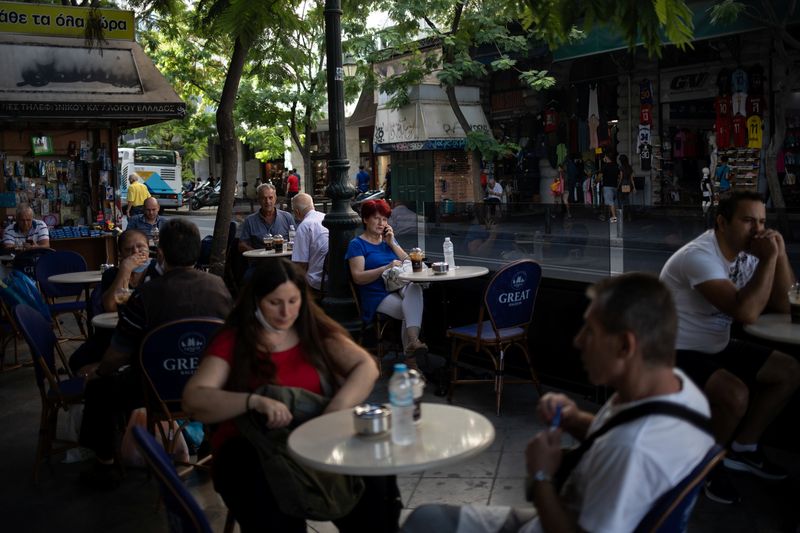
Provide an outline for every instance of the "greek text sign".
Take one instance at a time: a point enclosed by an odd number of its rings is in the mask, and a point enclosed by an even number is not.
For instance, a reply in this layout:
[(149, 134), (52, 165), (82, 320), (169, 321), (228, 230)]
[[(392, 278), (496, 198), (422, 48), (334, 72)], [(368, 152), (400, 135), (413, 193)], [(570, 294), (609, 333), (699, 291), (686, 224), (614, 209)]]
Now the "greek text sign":
[[(21, 34), (44, 35), (83, 38), (89, 17), (90, 9), (86, 8), (38, 4), (26, 4), (11, 2), (0, 2), (0, 32)], [(133, 12), (113, 9), (97, 9), (105, 39), (134, 40), (134, 17)]]

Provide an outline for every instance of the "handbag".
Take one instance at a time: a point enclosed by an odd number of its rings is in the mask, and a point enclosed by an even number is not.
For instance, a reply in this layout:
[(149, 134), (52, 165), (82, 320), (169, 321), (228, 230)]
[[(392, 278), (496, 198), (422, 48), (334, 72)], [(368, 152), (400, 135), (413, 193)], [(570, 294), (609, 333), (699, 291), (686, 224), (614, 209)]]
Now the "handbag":
[(287, 442), (291, 429), (304, 421), (320, 414), (330, 399), (301, 388), (265, 385), (254, 392), (284, 402), (293, 414), (292, 427), (267, 429), (265, 416), (255, 411), (248, 412), (234, 419), (237, 429), (256, 449), (265, 478), (282, 512), (295, 517), (319, 521), (335, 520), (349, 514), (360, 500), (364, 490), (364, 483), (362, 477), (321, 472), (305, 466), (293, 459), (289, 454)]
[(631, 188), (630, 184), (623, 184), (620, 189), (622, 193), (624, 193), (626, 194), (631, 192)]
[(382, 276), (386, 290), (389, 292), (394, 292), (401, 289), (411, 282), (398, 279), (400, 274), (411, 271), (411, 261), (404, 261), (402, 266), (396, 266), (383, 271)]

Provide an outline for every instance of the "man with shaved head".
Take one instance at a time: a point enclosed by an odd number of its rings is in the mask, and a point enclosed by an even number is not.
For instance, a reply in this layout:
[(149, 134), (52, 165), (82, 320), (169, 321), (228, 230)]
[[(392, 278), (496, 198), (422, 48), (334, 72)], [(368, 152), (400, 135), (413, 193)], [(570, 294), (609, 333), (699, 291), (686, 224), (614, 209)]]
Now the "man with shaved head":
[(317, 291), (322, 291), (321, 281), (325, 258), (328, 252), (329, 231), (322, 225), (325, 215), (315, 210), (312, 197), (305, 193), (300, 193), (292, 198), (292, 209), (295, 219), (299, 221), (294, 242), (292, 261), (305, 271), (308, 284)]

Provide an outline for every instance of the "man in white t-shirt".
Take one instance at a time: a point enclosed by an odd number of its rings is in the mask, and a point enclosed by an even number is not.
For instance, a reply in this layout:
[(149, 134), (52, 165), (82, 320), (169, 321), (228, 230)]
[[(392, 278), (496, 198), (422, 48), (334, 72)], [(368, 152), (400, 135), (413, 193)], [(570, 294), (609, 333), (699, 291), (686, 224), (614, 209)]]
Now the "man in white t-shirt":
[(502, 185), (497, 182), (492, 175), (488, 180), (486, 188), (486, 197), (484, 198), (484, 202), (488, 207), (488, 212), (493, 218), (496, 214), (497, 207), (502, 203), (503, 189)]
[[(758, 446), (760, 437), (800, 384), (800, 364), (790, 356), (757, 344), (729, 338), (731, 322), (753, 323), (766, 308), (788, 314), (789, 308), (787, 294), (794, 279), (782, 236), (776, 231), (765, 228), (766, 213), (763, 199), (757, 193), (737, 192), (719, 201), (714, 230), (709, 230), (679, 249), (664, 265), (660, 277), (674, 294), (678, 314), (677, 363), (705, 392), (711, 404), (716, 441), (731, 448), (724, 462), (726, 468), (753, 473), (763, 478), (775, 480), (786, 478), (786, 472), (768, 461)], [(721, 503), (734, 503), (740, 498), (719, 468), (706, 487), (706, 496)]]
[(325, 258), (328, 252), (329, 232), (327, 228), (322, 225), (325, 215), (315, 210), (312, 197), (305, 193), (299, 193), (292, 198), (292, 209), (295, 219), (300, 221), (296, 231), (292, 256), (292, 261), (305, 272), (308, 284), (314, 289), (318, 291), (322, 290), (321, 284)]
[(516, 509), (507, 507), (427, 505), (417, 508), (401, 529), (404, 533), (439, 533), (469, 531), (534, 533), (544, 531), (633, 531), (658, 498), (676, 485), (696, 467), (715, 442), (710, 433), (676, 417), (651, 414), (619, 425), (596, 439), (568, 476), (560, 492), (551, 481), (562, 461), (562, 429), (580, 440), (588, 437), (619, 412), (652, 401), (672, 402), (704, 417), (709, 415), (709, 406), (701, 391), (679, 370), (674, 368), (674, 343), (677, 319), (670, 291), (650, 274), (632, 273), (601, 281), (589, 290), (590, 305), (585, 313), (585, 324), (574, 340), (590, 379), (594, 385), (606, 385), (617, 391), (596, 415), (580, 410), (573, 400), (562, 394), (548, 393), (541, 398), (537, 411), (545, 424), (552, 425), (560, 408), (561, 426), (540, 432), (527, 446), (528, 496), (536, 508)]

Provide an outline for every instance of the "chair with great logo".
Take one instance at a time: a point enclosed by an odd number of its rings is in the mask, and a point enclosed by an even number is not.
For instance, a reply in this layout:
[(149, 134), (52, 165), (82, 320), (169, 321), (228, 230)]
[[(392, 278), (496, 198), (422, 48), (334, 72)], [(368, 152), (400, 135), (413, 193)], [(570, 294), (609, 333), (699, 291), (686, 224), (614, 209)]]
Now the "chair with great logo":
[[(451, 366), (451, 380), (448, 393), (448, 401), (452, 402), (455, 385), (462, 384), (490, 382), (494, 384), (496, 399), (496, 409), (498, 416), (500, 412), (504, 383), (533, 383), (541, 395), (541, 388), (527, 347), (528, 339), (528, 332), (532, 319), (538, 290), (542, 274), (540, 265), (533, 260), (520, 260), (508, 264), (496, 272), (485, 289), (477, 323), (448, 329), (447, 336), (452, 339)], [(477, 353), (485, 353), (492, 360), (495, 375), (490, 379), (458, 379), (458, 360), (463, 350), (468, 348)], [(531, 380), (513, 379), (505, 379), (505, 361), (508, 350), (517, 347), (525, 357), (531, 376)]]
[[(20, 303), (13, 308), (13, 315), (30, 349), (34, 364), (35, 376), (42, 403), (42, 409), (34, 470), (34, 482), (38, 482), (38, 473), (41, 463), (54, 454), (61, 453), (78, 446), (77, 442), (58, 439), (56, 433), (59, 410), (65, 411), (82, 403), (85, 384), (85, 378), (71, 376), (63, 354), (51, 327), (49, 320), (42, 316), (38, 311), (26, 304)], [(60, 378), (55, 357), (57, 352), (59, 356), (62, 368), (66, 369), (68, 377)]]
[[(145, 406), (147, 410), (147, 428), (153, 435), (158, 430), (168, 455), (173, 455), (177, 438), (184, 426), (190, 422), (189, 415), (182, 410), (181, 401), (184, 386), (198, 368), (200, 358), (215, 332), (222, 326), (223, 321), (217, 318), (198, 317), (176, 320), (157, 327), (145, 336), (140, 347), (140, 360), (144, 386)], [(185, 466), (195, 467), (202, 464), (209, 458), (205, 458), (197, 463), (185, 463)]]
[(652, 506), (648, 512), (639, 523), (634, 533), (682, 533), (687, 531), (689, 520), (700, 490), (704, 481), (713, 468), (722, 460), (726, 449), (715, 443), (696, 467), (674, 487), (661, 496)]
[[(84, 339), (87, 335), (83, 324), (85, 311), (87, 304), (81, 298), (86, 288), (80, 284), (66, 284), (54, 283), (48, 280), (53, 275), (77, 272), (84, 272), (88, 269), (86, 262), (80, 254), (70, 251), (58, 251), (44, 255), (35, 263), (35, 278), (50, 310), (54, 324), (59, 329), (59, 333), (63, 338), (63, 333), (58, 315), (72, 312)], [(63, 301), (67, 297), (75, 298), (73, 300)]]

